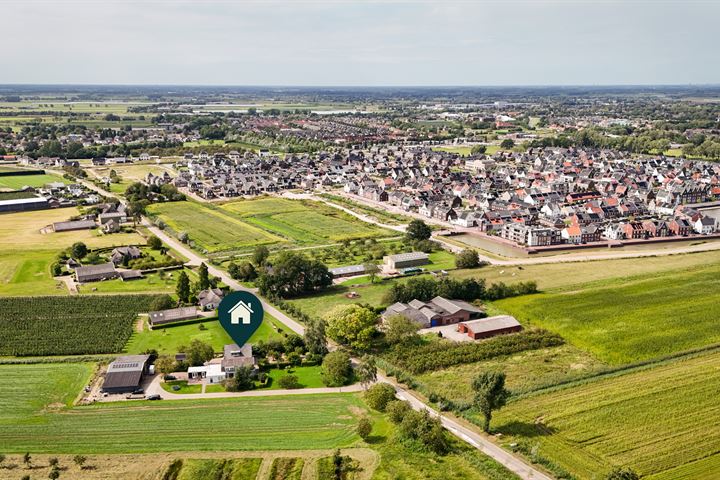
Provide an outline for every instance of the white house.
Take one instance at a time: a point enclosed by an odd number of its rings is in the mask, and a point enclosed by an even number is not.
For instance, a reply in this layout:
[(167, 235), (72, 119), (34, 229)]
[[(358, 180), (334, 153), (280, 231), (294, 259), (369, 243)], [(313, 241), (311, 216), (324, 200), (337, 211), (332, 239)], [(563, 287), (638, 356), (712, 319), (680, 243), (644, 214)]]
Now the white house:
[(696, 232), (704, 235), (711, 234), (715, 231), (715, 219), (706, 216), (698, 219), (694, 224), (694, 228)]
[(251, 323), (251, 316), (254, 312), (250, 303), (246, 303), (240, 300), (236, 305), (231, 308), (229, 312), (231, 316), (231, 324), (242, 324), (246, 325)]
[(223, 370), (221, 363), (210, 363), (206, 365), (193, 367), (189, 367), (188, 372), (188, 378), (191, 380), (203, 380), (208, 383), (213, 384), (220, 383), (225, 380), (226, 374)]

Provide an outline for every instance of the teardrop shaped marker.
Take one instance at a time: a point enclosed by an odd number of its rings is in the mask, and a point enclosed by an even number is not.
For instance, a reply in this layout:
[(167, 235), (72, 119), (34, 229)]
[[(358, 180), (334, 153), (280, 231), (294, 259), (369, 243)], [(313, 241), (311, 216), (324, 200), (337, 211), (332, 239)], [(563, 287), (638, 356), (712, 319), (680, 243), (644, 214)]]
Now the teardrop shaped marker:
[(241, 347), (245, 344), (259, 327), (263, 321), (264, 313), (261, 301), (252, 293), (245, 291), (237, 291), (229, 294), (223, 298), (218, 307), (218, 311), (220, 323), (237, 345)]

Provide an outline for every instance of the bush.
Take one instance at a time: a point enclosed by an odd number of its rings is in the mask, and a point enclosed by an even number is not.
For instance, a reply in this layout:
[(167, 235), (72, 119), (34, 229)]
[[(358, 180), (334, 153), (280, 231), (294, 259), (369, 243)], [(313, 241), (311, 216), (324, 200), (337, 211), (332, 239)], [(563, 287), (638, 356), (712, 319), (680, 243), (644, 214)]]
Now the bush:
[(410, 404), (406, 401), (397, 400), (393, 400), (388, 402), (386, 406), (386, 412), (390, 421), (395, 424), (400, 424), (404, 418), (407, 413), (412, 410)]
[(278, 381), (279, 386), (284, 389), (298, 389), (303, 387), (299, 382), (298, 376), (289, 374), (281, 377)]
[(477, 251), (469, 249), (465, 249), (460, 253), (456, 255), (455, 260), (456, 267), (462, 269), (466, 269), (475, 268), (479, 266), (480, 262), (479, 256)]
[(350, 357), (346, 352), (338, 350), (326, 354), (321, 367), (321, 375), (324, 384), (329, 387), (338, 387), (348, 384), (352, 378), (352, 369)]
[(372, 431), (372, 422), (366, 417), (364, 416), (359, 419), (356, 429), (357, 434), (365, 441), (368, 440)]
[(400, 438), (405, 441), (412, 444), (418, 444), (427, 450), (439, 454), (445, 454), (449, 449), (449, 445), (439, 418), (431, 417), (426, 409), (421, 412), (411, 410), (406, 413), (402, 421), (399, 425), (399, 430)]
[(386, 383), (377, 383), (368, 389), (364, 394), (365, 401), (369, 406), (375, 410), (383, 412), (385, 411), (388, 404), (396, 398), (396, 392), (394, 387)]

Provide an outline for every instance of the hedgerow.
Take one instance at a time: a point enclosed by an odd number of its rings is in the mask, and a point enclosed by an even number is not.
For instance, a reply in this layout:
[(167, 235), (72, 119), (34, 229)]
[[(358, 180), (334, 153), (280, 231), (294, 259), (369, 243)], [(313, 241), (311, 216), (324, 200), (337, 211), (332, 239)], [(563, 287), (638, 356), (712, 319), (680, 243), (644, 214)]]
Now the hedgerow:
[(454, 342), (446, 340), (442, 340), (421, 344), (398, 344), (383, 356), (388, 362), (396, 367), (414, 374), (441, 369), (460, 364), (475, 362), (527, 350), (532, 350), (562, 345), (564, 341), (559, 335), (542, 329), (533, 329), (509, 335), (502, 335), (479, 342)]

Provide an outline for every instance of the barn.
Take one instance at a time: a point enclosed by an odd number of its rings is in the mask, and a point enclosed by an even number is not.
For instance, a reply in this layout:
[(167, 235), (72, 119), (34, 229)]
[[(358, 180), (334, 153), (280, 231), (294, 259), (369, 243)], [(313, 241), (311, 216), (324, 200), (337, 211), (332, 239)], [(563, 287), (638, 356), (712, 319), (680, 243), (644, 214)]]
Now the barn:
[(102, 391), (110, 394), (127, 393), (131, 393), (140, 387), (143, 375), (147, 373), (148, 369), (148, 365), (149, 355), (132, 355), (119, 357), (114, 361), (109, 364), (102, 388)]
[(522, 331), (520, 323), (513, 317), (509, 315), (500, 315), (458, 323), (458, 331), (467, 335), (473, 339), (489, 338), (498, 335)]

